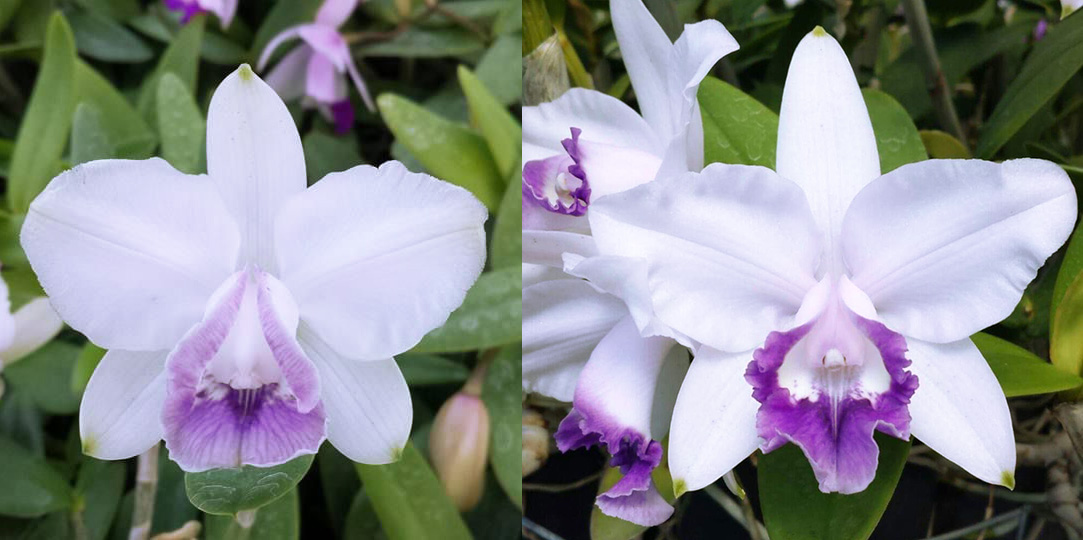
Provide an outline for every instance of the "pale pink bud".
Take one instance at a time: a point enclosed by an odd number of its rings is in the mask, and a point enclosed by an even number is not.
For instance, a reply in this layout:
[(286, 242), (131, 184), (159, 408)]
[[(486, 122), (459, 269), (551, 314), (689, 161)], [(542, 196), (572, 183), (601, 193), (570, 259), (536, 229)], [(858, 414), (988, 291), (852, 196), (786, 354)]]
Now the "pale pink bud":
[(488, 412), (476, 392), (472, 392), (468, 383), (467, 388), (455, 394), (442, 405), (435, 418), (429, 439), (429, 450), (434, 467), (446, 493), (460, 511), (468, 511), (477, 505), (483, 493), (490, 432)]

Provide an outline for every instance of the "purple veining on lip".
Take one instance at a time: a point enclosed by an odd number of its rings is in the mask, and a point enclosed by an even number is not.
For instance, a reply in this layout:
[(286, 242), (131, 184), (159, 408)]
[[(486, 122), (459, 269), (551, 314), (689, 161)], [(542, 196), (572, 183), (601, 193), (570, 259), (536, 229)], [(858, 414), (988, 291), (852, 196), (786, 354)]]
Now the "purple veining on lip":
[(170, 456), (185, 470), (191, 472), (223, 467), (238, 467), (242, 465), (270, 466), (282, 463), (299, 455), (315, 453), (325, 436), (325, 416), (319, 398), (319, 384), (315, 369), (281, 323), (265, 289), (265, 275), (256, 274), (257, 300), (261, 329), (282, 374), (279, 381), (252, 388), (236, 388), (214, 379), (209, 364), (221, 348), (239, 316), (246, 291), (251, 285), (246, 271), (234, 277), (234, 282), (211, 312), (184, 337), (167, 360), (167, 394), (161, 417)]
[(907, 348), (904, 338), (880, 323), (852, 315), (855, 325), (878, 350), (891, 380), (887, 391), (873, 396), (856, 395), (852, 386), (848, 393), (833, 403), (831, 397), (824, 392), (816, 399), (805, 398), (795, 399), (779, 382), (779, 370), (786, 356), (812, 328), (815, 321), (786, 332), (774, 332), (769, 335), (763, 348), (756, 351), (745, 376), (754, 389), (753, 396), (761, 405), (757, 417), (757, 429), (764, 440), (761, 449), (765, 454), (791, 441), (800, 447), (809, 460), (822, 492), (856, 493), (864, 490), (874, 478), (878, 460), (878, 448), (872, 436), (875, 430), (903, 439), (908, 439), (910, 418), (907, 406), (918, 385), (917, 377), (905, 370), (911, 363), (905, 356)]
[(167, 8), (173, 11), (181, 11), (181, 23), (187, 23), (194, 16), (201, 13), (207, 13), (208, 11), (204, 9), (194, 0), (164, 0), (164, 3)]
[(330, 107), (332, 119), (333, 119), (335, 133), (340, 135), (348, 133), (352, 128), (355, 118), (354, 111), (349, 99), (345, 99), (332, 103)]
[[(577, 142), (582, 130), (572, 127), (571, 131), (572, 137), (562, 141), (566, 154), (526, 163), (523, 170), (523, 203), (537, 205), (553, 212), (575, 216), (580, 216), (586, 213), (590, 200), (591, 188), (580, 162), (583, 157)], [(571, 178), (573, 182), (578, 182), (578, 186), (567, 192), (570, 202), (562, 201), (560, 196), (553, 202), (547, 195), (547, 187), (552, 183), (557, 182), (561, 174), (566, 179)]]
[(624, 476), (607, 491), (599, 495), (596, 502), (605, 514), (646, 526), (661, 524), (673, 514), (673, 507), (662, 498), (653, 484), (650, 473), (661, 463), (662, 451), (661, 444), (628, 427), (623, 426), (592, 409), (589, 405), (575, 404), (565, 419), (561, 422), (555, 435), (558, 448), (562, 452), (599, 445), (604, 446), (612, 456), (610, 466), (619, 467)]

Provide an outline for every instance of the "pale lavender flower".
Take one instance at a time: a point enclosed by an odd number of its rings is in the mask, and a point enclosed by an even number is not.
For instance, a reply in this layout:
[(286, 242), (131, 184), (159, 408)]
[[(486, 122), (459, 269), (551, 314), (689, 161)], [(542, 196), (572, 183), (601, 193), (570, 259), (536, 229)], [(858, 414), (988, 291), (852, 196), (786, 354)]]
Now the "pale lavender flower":
[(167, 8), (181, 13), (181, 23), (187, 23), (194, 16), (201, 13), (213, 13), (217, 15), (223, 28), (228, 28), (235, 14), (237, 8), (238, 0), (162, 0)]
[(374, 110), (373, 101), (352, 57), (348, 45), (338, 29), (348, 18), (356, 6), (358, 0), (326, 0), (319, 9), (314, 22), (290, 27), (280, 33), (270, 40), (261, 55), (258, 64), (258, 70), (263, 71), (275, 50), (289, 40), (300, 38), (304, 42), (284, 56), (266, 77), (266, 81), (286, 101), (303, 98), (302, 104), (319, 109), (323, 115), (334, 123), (336, 132), (347, 133), (353, 124), (354, 113), (348, 97), (346, 77), (351, 80), (369, 109)]

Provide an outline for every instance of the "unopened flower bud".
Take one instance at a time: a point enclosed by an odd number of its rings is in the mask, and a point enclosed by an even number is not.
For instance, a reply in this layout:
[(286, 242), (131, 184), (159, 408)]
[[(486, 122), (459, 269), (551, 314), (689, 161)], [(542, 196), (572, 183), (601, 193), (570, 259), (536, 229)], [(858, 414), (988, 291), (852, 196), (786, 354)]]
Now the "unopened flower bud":
[(468, 511), (478, 504), (483, 492), (490, 434), (489, 415), (480, 397), (480, 374), (478, 369), (463, 388), (444, 403), (436, 415), (429, 438), (429, 446), (432, 462), (446, 493), (460, 511)]

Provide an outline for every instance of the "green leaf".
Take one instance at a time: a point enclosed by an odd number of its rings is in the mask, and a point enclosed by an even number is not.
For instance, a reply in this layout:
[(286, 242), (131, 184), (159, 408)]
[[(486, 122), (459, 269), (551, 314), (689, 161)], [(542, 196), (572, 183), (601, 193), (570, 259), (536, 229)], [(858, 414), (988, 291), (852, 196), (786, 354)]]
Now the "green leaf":
[(8, 204), (10, 209), (24, 214), (33, 198), (39, 193), (58, 171), (60, 158), (67, 143), (75, 105), (75, 76), (76, 56), (73, 36), (70, 28), (61, 14), (55, 12), (49, 20), (42, 63), (25, 113), (17, 134), (8, 177)]
[(470, 110), (472, 124), (478, 127), (486, 141), (502, 177), (509, 177), (520, 162), (522, 147), (522, 129), (518, 122), (473, 73), (464, 66), (460, 65), (458, 71), (458, 78)]
[(522, 508), (522, 385), (521, 345), (515, 344), (503, 348), (488, 368), (482, 387), (482, 398), (490, 417), (490, 462), (497, 480), (509, 497), (518, 507)]
[(76, 108), (71, 131), (70, 154), (70, 161), (72, 166), (99, 159), (115, 158), (116, 152), (103, 125), (104, 121), (100, 112), (93, 104), (84, 102), (79, 104)]
[(717, 163), (756, 165), (774, 168), (777, 142), (778, 116), (759, 102), (736, 88), (714, 77), (706, 77), (700, 85), (698, 97), (702, 115), (704, 136), (704, 164)]
[(408, 385), (412, 387), (419, 386), (460, 383), (464, 382), (469, 377), (469, 370), (461, 363), (439, 356), (424, 354), (417, 354), (407, 353), (398, 356), (395, 359)]
[[(354, 469), (354, 463), (338, 451), (330, 444), (325, 444), (320, 447), (316, 460), (323, 494), (326, 504), (326, 510), (337, 537), (342, 538), (351, 505), (360, 488), (360, 481)], [(346, 538), (358, 538), (358, 536), (346, 536)]]
[(402, 97), (392, 94), (382, 94), (377, 100), (378, 107), (389, 128), (395, 136), (422, 164), (433, 176), (469, 189), (488, 209), (494, 209), (502, 193), (503, 181), (484, 139), (468, 128), (448, 120)]
[(205, 518), (206, 533), (204, 539), (209, 540), (291, 540), (300, 538), (300, 515), (299, 499), (296, 488), (292, 488), (288, 493), (256, 511), (253, 521), (245, 526), (240, 523), (240, 519), (233, 516), (211, 515)]
[(315, 183), (329, 173), (347, 170), (364, 162), (358, 151), (355, 137), (353, 133), (341, 136), (330, 135), (321, 131), (313, 130), (304, 136), (302, 141), (309, 184)]
[(231, 515), (241, 511), (256, 509), (269, 504), (289, 492), (303, 477), (310, 467), (314, 459), (314, 455), (305, 455), (278, 466), (267, 468), (260, 468), (246, 465), (238, 469), (215, 469), (198, 473), (186, 473), (185, 478), (185, 486), (188, 497), (194, 506), (208, 514)]
[(142, 159), (150, 156), (157, 143), (157, 137), (132, 104), (106, 79), (84, 62), (77, 61), (75, 70), (76, 102), (92, 104), (101, 114), (102, 126), (115, 150), (117, 157), (131, 159)]
[(983, 333), (978, 333), (971, 338), (992, 369), (1006, 396), (1013, 397), (1042, 394), (1074, 389), (1083, 385), (1083, 378), (1062, 371), (1025, 349), (1005, 340)]
[(158, 483), (153, 514), (152, 533), (173, 531), (181, 527), (188, 521), (198, 519), (200, 513), (198, 509), (192, 505), (187, 496), (185, 488), (185, 472), (173, 461), (169, 458), (167, 448), (160, 446), (158, 456)]
[(6, 437), (0, 437), (0, 478), (3, 478), (3, 488), (0, 492), (0, 515), (20, 517), (37, 517), (53, 511), (70, 508), (74, 500), (72, 489), (64, 478), (44, 461)]
[(905, 109), (888, 94), (874, 89), (863, 89), (862, 93), (868, 110), (876, 138), (882, 173), (886, 174), (902, 165), (927, 159), (927, 154), (919, 132)]
[(435, 58), (462, 56), (484, 50), (484, 44), (478, 37), (466, 30), (458, 27), (434, 28), (426, 28), (414, 25), (390, 39), (354, 48), (356, 54), (367, 57)]
[(73, 392), (70, 382), (81, 348), (70, 343), (54, 340), (33, 352), (26, 357), (5, 368), (4, 374), (11, 386), (29, 397), (41, 409), (52, 414), (73, 414), (79, 409), (80, 395)]
[(137, 109), (152, 126), (156, 126), (157, 114), (156, 101), (160, 80), (165, 73), (172, 73), (180, 79), (190, 94), (195, 95), (201, 46), (207, 16), (201, 14), (194, 17), (178, 32), (169, 46), (164, 52), (153, 72), (145, 79), (137, 104)]
[[(1056, 277), (1051, 304), (1051, 313), (1055, 315), (1066, 293), (1068, 288), (1077, 277), (1083, 273), (1083, 220), (1076, 227), (1071, 236)], [(1051, 322), (1055, 320), (1055, 316), (1051, 317)]]
[(521, 268), (522, 250), (522, 188), (520, 167), (516, 165), (511, 174), (496, 216), (491, 237), (490, 252), (490, 266), (495, 269), (511, 267)]
[(919, 132), (923, 144), (929, 157), (933, 159), (967, 159), (972, 157), (969, 151), (965, 145), (953, 136), (945, 132), (937, 130), (921, 130)]
[(392, 540), (469, 540), (472, 536), (455, 507), (445, 494), (442, 486), (432, 470), (412, 444), (406, 444), (399, 461), (386, 465), (371, 465), (357, 464), (356, 468), (362, 480), (365, 492), (388, 538)]
[(381, 528), (379, 519), (371, 501), (364, 489), (360, 489), (352, 500), (344, 525), (345, 533), (344, 538), (357, 539), (386, 540), (387, 536)]
[[(521, 48), (521, 35), (517, 34), (501, 35), (479, 60), (476, 69), (476, 75), (502, 104), (507, 105), (518, 102), (521, 98), (523, 88)], [(522, 5), (515, 2), (508, 2), (509, 5)]]
[(853, 495), (827, 494), (821, 492), (807, 459), (796, 445), (790, 443), (760, 458), (758, 470), (761, 507), (770, 538), (774, 540), (838, 540), (865, 539), (870, 536), (888, 504), (904, 467), (911, 444), (877, 432), (875, 438), (880, 449), (879, 462), (875, 478), (866, 490)]
[(68, 16), (79, 52), (92, 58), (106, 62), (129, 63), (140, 63), (151, 59), (155, 53), (140, 38), (115, 20), (94, 11), (77, 8), (68, 12)]
[(1034, 46), (1021, 71), (1008, 86), (1002, 98), (985, 124), (978, 141), (975, 155), (983, 159), (991, 159), (1001, 147), (1071, 79), (1083, 66), (1083, 17), (1070, 17), (1051, 27), (1045, 37)]
[(458, 352), (482, 349), (510, 344), (519, 340), (521, 333), (521, 267), (498, 269), (483, 274), (468, 292), (461, 306), (450, 315), (446, 323), (425, 336), (412, 352)]
[(204, 163), (205, 149), (204, 142), (206, 125), (199, 107), (183, 81), (172, 72), (166, 72), (160, 77), (156, 96), (157, 120), (161, 142), (161, 156), (180, 171), (191, 174), (202, 172), (205, 168)]
[[(629, 540), (642, 534), (647, 528), (618, 518), (606, 515), (595, 505), (592, 509), (590, 523), (591, 540)], [(651, 474), (656, 487), (666, 501), (672, 504), (675, 500), (673, 493), (672, 479), (667, 467), (663, 465), (655, 468)], [(614, 485), (623, 477), (619, 467), (610, 467), (606, 469), (598, 490), (599, 494), (610, 489)]]
[(1075, 375), (1083, 374), (1083, 274), (1079, 274), (1071, 282), (1058, 306), (1053, 313), (1052, 329), (1050, 335), (1050, 356), (1052, 364), (1064, 372)]
[(83, 459), (82, 464), (79, 469), (75, 489), (77, 498), (82, 508), (83, 519), (89, 540), (100, 540), (104, 539), (117, 512), (124, 489), (126, 468), (123, 462), (116, 461), (106, 462), (87, 457)]

